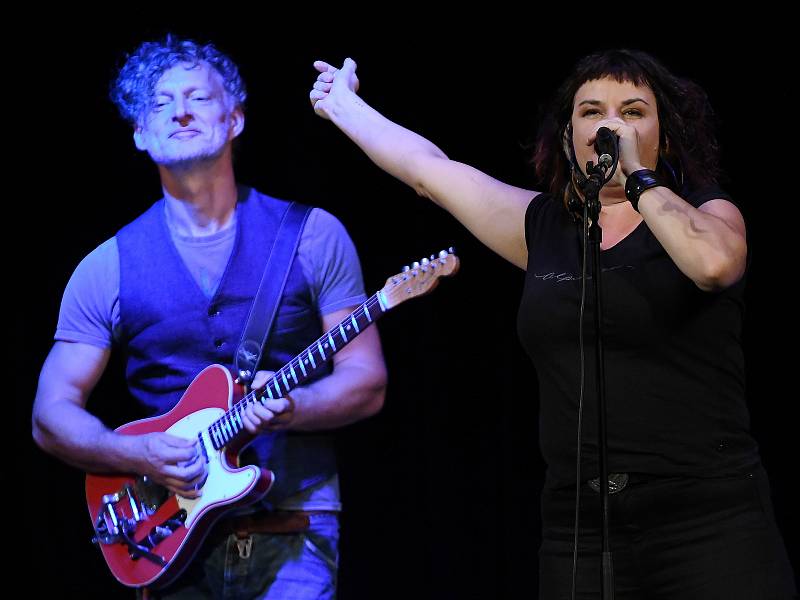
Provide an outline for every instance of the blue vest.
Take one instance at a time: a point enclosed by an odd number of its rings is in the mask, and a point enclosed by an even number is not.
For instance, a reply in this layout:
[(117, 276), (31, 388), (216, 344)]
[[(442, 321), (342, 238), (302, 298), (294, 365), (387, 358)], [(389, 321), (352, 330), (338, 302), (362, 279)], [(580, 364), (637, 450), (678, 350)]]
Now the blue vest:
[[(175, 247), (166, 223), (164, 200), (159, 200), (140, 217), (120, 230), (116, 236), (120, 259), (120, 307), (121, 343), (126, 352), (126, 376), (131, 393), (150, 415), (163, 414), (173, 407), (196, 375), (209, 364), (218, 363), (233, 369), (235, 353), (279, 223), (288, 203), (264, 195), (242, 186), (239, 190), (236, 240), (227, 266), (214, 297), (209, 300), (198, 286)], [(332, 440), (328, 435), (281, 433), (261, 434), (242, 455), (242, 462), (266, 466), (276, 473), (276, 481), (267, 499), (275, 502), (332, 476), (336, 471)], [(267, 347), (259, 364), (260, 369), (277, 370), (322, 335), (320, 318), (299, 262), (294, 260)]]

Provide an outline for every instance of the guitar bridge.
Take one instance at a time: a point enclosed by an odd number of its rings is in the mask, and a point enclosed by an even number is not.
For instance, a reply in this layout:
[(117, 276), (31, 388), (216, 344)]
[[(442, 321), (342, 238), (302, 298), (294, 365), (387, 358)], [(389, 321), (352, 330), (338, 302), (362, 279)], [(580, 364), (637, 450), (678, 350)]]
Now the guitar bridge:
[(105, 544), (122, 543), (128, 543), (129, 536), (136, 530), (138, 524), (154, 514), (169, 496), (169, 491), (164, 487), (154, 483), (146, 477), (142, 477), (135, 480), (132, 485), (128, 482), (118, 492), (102, 496), (102, 505), (95, 521), (95, 536), (92, 542)]
[(121, 544), (127, 546), (130, 558), (134, 560), (144, 558), (161, 567), (167, 564), (164, 558), (150, 551), (186, 522), (187, 511), (182, 509), (163, 522), (153, 527), (141, 542), (136, 542), (134, 536), (139, 525), (153, 515), (170, 495), (167, 489), (151, 482), (144, 476), (134, 481), (133, 485), (126, 483), (120, 491), (102, 496), (102, 505), (95, 523), (95, 536), (92, 541), (96, 544)]

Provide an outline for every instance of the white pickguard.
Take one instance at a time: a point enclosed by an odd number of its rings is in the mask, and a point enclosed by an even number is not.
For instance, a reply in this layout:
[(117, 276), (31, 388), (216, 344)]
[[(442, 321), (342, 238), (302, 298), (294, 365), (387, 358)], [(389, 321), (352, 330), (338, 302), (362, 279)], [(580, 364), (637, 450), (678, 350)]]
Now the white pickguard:
[(198, 432), (202, 432), (204, 444), (208, 455), (208, 477), (202, 489), (202, 496), (192, 499), (176, 496), (179, 506), (187, 511), (186, 528), (190, 527), (209, 508), (234, 502), (248, 494), (260, 477), (260, 468), (253, 466), (247, 466), (231, 471), (225, 463), (222, 451), (215, 450), (207, 431), (209, 426), (225, 413), (222, 409), (214, 408), (200, 409), (177, 422), (166, 431), (170, 434), (192, 440), (197, 437)]

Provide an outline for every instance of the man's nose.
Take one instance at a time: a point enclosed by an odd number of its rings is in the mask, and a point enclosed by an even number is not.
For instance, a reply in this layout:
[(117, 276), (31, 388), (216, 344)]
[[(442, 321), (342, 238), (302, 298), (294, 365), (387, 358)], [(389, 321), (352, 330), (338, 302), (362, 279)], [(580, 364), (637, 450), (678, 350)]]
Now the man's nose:
[(173, 120), (177, 121), (181, 127), (185, 127), (193, 120), (193, 116), (189, 110), (187, 102), (184, 99), (178, 98), (175, 103), (175, 112), (173, 116)]

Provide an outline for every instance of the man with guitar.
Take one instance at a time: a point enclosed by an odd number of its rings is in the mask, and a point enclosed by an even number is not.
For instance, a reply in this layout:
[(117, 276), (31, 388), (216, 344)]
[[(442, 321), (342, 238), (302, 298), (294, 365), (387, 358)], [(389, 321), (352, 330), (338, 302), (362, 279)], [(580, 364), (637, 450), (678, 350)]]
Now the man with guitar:
[[(118, 531), (113, 543), (131, 563), (113, 574), (128, 585), (160, 588), (161, 597), (211, 597), (224, 594), (246, 597), (328, 598), (335, 596), (339, 499), (332, 445), (325, 431), (368, 417), (382, 407), (386, 375), (377, 331), (347, 314), (366, 299), (355, 248), (339, 221), (319, 208), (306, 213), (267, 342), (251, 387), (258, 391), (285, 362), (335, 326), (349, 336), (339, 322), (348, 316), (359, 336), (332, 356), (332, 368), (319, 370), (298, 388), (276, 383), (256, 401), (246, 402), (221, 432), (226, 441), (236, 423), (254, 439), (241, 453), (240, 462), (269, 467), (276, 477), (264, 482), (255, 504), (225, 512), (209, 531), (198, 528), (197, 537), (207, 540), (197, 551), (180, 550), (194, 557), (179, 569), (166, 569), (165, 553), (178, 524), (188, 525), (194, 507), (217, 508), (208, 498), (216, 494), (222, 507), (229, 497), (213, 480), (213, 435), (176, 434), (177, 429), (112, 431), (85, 409), (87, 399), (107, 366), (112, 349), (126, 354), (126, 378), (133, 397), (151, 415), (173, 414), (184, 392), (203, 368), (215, 362), (234, 370), (238, 345), (287, 204), (235, 183), (231, 145), (244, 128), (244, 87), (235, 64), (212, 46), (168, 36), (164, 41), (144, 43), (127, 59), (112, 91), (114, 102), (133, 127), (136, 148), (147, 152), (158, 167), (164, 198), (88, 255), (74, 272), (63, 298), (54, 345), (42, 368), (33, 414), (34, 438), (43, 449), (90, 473), (131, 474), (131, 485), (102, 492), (102, 514), (94, 515), (102, 548), (104, 526)], [(133, 527), (138, 514), (124, 513), (126, 501), (140, 511), (166, 504), (166, 496), (182, 510), (150, 530), (151, 541)], [(125, 570), (154, 569), (155, 574), (129, 584)], [(153, 501), (152, 489), (164, 492)], [(170, 574), (159, 580), (162, 568)]]

